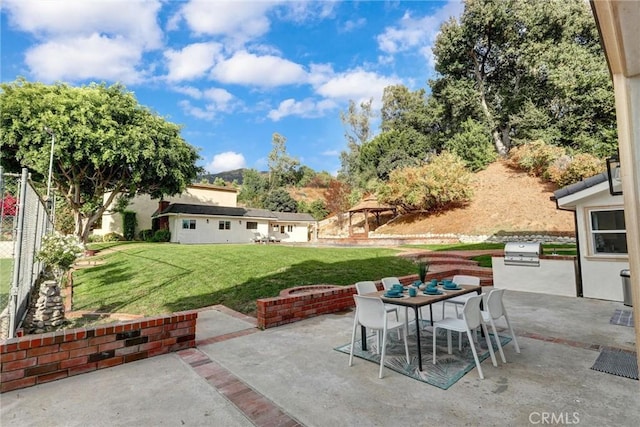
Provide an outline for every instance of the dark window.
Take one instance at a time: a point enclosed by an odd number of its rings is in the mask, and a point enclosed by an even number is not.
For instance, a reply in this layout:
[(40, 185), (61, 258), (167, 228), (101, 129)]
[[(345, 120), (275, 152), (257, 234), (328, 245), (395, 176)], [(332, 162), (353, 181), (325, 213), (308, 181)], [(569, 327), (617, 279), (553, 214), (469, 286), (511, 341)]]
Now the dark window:
[(230, 221), (219, 221), (219, 230), (230, 230)]
[(591, 230), (594, 254), (627, 254), (626, 230), (623, 210), (603, 210), (599, 211), (590, 211), (591, 221)]
[(196, 220), (191, 220), (183, 219), (182, 222), (182, 228), (185, 229), (190, 229), (195, 230), (196, 228)]
[(246, 229), (253, 230), (257, 230), (258, 226), (258, 223), (256, 222), (252, 222), (248, 221), (247, 223), (246, 221)]

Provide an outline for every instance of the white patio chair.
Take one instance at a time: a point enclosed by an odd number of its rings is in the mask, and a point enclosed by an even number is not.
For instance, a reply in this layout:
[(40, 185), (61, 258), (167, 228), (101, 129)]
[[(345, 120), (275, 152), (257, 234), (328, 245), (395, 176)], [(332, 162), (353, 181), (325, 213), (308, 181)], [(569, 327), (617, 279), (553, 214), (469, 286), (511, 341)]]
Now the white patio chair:
[[(352, 333), (351, 348), (349, 360), (349, 366), (352, 366), (356, 334), (359, 325), (377, 331), (379, 350), (381, 355), (380, 362), (379, 378), (383, 378), (384, 360), (386, 352), (387, 332), (393, 330), (402, 330), (402, 338), (404, 341), (405, 351), (408, 365), (410, 363), (407, 339), (407, 330), (404, 323), (399, 321), (395, 321), (388, 318), (388, 312), (385, 308), (384, 304), (379, 298), (354, 295), (356, 306), (356, 310)], [(381, 344), (379, 337), (380, 332), (382, 332), (382, 337)], [(362, 336), (362, 340), (366, 340), (366, 336)]]
[(459, 348), (461, 348), (462, 333), (465, 332), (469, 340), (476, 365), (480, 378), (484, 380), (484, 376), (480, 364), (476, 349), (472, 331), (480, 326), (488, 340), (488, 346), (493, 365), (497, 367), (497, 363), (491, 342), (488, 337), (486, 326), (483, 321), (480, 308), (481, 296), (477, 295), (468, 298), (462, 310), (462, 318), (455, 318), (449, 317), (433, 323), (433, 364), (436, 364), (436, 351), (437, 329), (447, 329), (447, 334), (448, 354), (452, 354), (452, 344), (451, 331), (459, 332)]
[[(385, 290), (389, 290), (392, 289), (394, 284), (401, 284), (400, 280), (396, 277), (386, 277), (381, 279), (381, 281)], [(407, 324), (407, 328), (408, 326), (408, 307), (404, 306), (404, 313)], [(420, 319), (423, 319), (421, 310), (420, 308), (419, 313)], [(417, 326), (418, 322), (416, 322)]]
[[(370, 293), (377, 292), (378, 290), (376, 284), (372, 281), (362, 281), (355, 284), (358, 295), (362, 295)], [(385, 308), (387, 312), (394, 312), (396, 316), (396, 320), (399, 320), (398, 313), (398, 306), (387, 304), (385, 304)]]
[[(458, 306), (463, 306), (469, 298), (475, 294), (470, 293), (451, 298), (443, 301), (442, 318), (445, 318), (445, 309), (446, 303), (454, 304), (455, 309), (456, 313), (456, 317), (459, 317)], [(480, 278), (475, 276), (461, 275), (455, 275), (452, 280), (452, 282), (461, 285), (465, 285), (480, 286)]]
[(484, 310), (481, 311), (483, 321), (490, 324), (497, 343), (499, 352), (503, 363), (506, 363), (506, 360), (495, 325), (495, 320), (504, 317), (510, 332), (517, 353), (520, 353), (520, 349), (513, 329), (509, 321), (507, 313), (503, 303), (504, 289), (492, 289), (484, 299)]

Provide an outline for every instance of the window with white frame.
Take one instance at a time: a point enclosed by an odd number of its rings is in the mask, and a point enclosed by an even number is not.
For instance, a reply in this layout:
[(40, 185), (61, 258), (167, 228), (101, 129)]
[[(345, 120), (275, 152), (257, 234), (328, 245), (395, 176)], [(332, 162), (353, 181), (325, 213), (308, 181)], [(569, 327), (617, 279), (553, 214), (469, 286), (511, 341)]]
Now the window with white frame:
[(591, 240), (594, 255), (607, 254), (627, 254), (626, 230), (625, 226), (624, 213), (623, 209), (616, 209), (614, 210), (593, 210), (589, 211)]
[(219, 230), (230, 230), (230, 221), (219, 221)]
[(293, 227), (294, 229), (293, 225), (287, 225), (287, 232), (291, 233), (292, 231), (293, 233)]
[(190, 229), (195, 230), (196, 228), (196, 220), (183, 219), (182, 222), (182, 228), (185, 229)]

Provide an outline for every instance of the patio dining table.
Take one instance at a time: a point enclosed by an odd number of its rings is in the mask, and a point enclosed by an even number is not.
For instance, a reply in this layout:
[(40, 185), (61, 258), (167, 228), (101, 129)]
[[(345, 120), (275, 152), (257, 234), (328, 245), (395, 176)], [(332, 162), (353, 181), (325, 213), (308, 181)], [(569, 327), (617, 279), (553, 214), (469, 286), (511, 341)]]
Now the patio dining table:
[[(452, 298), (461, 295), (476, 292), (479, 296), (482, 292), (481, 286), (459, 285), (463, 289), (457, 290), (447, 290), (440, 286), (437, 288), (443, 293), (439, 295), (428, 295), (419, 290), (416, 296), (410, 297), (405, 289), (401, 298), (390, 298), (384, 296), (385, 291), (380, 291), (365, 295), (379, 297), (386, 304), (392, 304), (414, 309), (416, 324), (416, 342), (417, 346), (419, 370), (422, 371), (422, 363), (420, 337), (420, 328), (418, 322), (420, 308), (428, 305), (430, 310), (430, 321), (433, 326), (433, 317), (432, 304)], [(366, 351), (366, 339), (362, 338), (362, 349)], [(362, 336), (366, 338), (366, 330), (362, 326)]]

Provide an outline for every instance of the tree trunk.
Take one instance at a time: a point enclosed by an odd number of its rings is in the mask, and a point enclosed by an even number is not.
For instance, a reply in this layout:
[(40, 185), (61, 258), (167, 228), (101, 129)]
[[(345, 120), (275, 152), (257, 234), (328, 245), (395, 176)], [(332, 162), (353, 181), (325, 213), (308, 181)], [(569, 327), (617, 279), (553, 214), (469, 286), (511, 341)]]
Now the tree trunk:
[(496, 125), (492, 114), (487, 103), (485, 95), (484, 78), (484, 74), (482, 70), (476, 54), (472, 51), (471, 55), (474, 62), (474, 71), (481, 103), (481, 108), (486, 118), (492, 129), (492, 135), (495, 148), (498, 154), (503, 157), (508, 153), (508, 147), (504, 144), (501, 136), (499, 130)]

